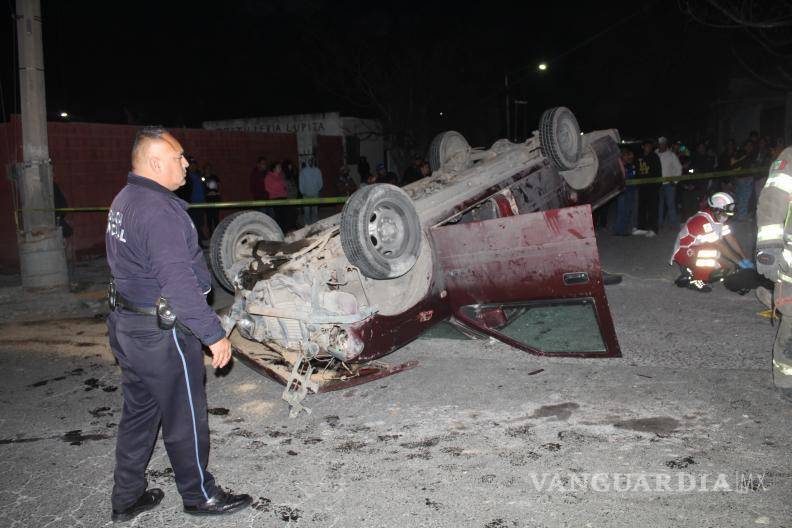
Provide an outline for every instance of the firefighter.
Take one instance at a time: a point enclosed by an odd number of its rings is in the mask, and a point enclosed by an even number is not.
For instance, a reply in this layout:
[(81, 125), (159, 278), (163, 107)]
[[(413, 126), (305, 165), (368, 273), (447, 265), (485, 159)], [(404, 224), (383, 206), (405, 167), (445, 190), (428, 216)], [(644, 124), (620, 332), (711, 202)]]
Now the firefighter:
[(757, 206), (757, 271), (774, 283), (774, 309), (782, 314), (773, 348), (773, 359), (772, 364), (774, 384), (787, 399), (792, 399), (792, 221), (790, 217), (792, 198), (792, 147), (786, 147), (771, 165), (767, 180), (760, 194)]
[(712, 290), (710, 284), (728, 277), (737, 269), (751, 269), (755, 266), (745, 255), (727, 223), (728, 219), (735, 213), (735, 200), (726, 192), (718, 192), (709, 197), (706, 207), (689, 218), (681, 229), (677, 237), (670, 264), (676, 263), (680, 268), (681, 274), (674, 283), (680, 287), (685, 287), (701, 292), (708, 292)]

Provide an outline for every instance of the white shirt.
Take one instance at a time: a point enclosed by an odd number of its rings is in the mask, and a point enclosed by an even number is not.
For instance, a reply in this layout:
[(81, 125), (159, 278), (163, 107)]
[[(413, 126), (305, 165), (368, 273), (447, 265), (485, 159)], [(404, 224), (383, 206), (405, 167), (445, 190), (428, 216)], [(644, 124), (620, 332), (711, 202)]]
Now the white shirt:
[(301, 170), (299, 176), (299, 189), (301, 194), (306, 197), (318, 197), (323, 185), (323, 179), (322, 174), (318, 167), (313, 167), (307, 166)]
[(660, 160), (662, 169), (662, 177), (680, 176), (682, 172), (682, 166), (676, 154), (668, 148), (666, 151), (662, 152), (656, 149), (656, 153)]

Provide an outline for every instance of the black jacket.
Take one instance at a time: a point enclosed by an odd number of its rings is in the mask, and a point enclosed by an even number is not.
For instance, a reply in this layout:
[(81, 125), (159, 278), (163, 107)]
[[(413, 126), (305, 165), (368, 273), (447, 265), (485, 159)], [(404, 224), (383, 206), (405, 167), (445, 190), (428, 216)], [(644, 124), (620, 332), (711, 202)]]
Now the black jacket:
[(205, 296), (211, 289), (211, 276), (199, 244), (196, 230), (186, 210), (187, 204), (173, 193), (149, 179), (130, 173), (127, 184), (113, 200), (109, 214), (106, 235), (107, 260), (119, 294), (136, 306), (152, 307), (160, 296), (168, 300), (179, 321), (206, 345), (213, 344), (225, 336), (218, 317), (206, 302)]

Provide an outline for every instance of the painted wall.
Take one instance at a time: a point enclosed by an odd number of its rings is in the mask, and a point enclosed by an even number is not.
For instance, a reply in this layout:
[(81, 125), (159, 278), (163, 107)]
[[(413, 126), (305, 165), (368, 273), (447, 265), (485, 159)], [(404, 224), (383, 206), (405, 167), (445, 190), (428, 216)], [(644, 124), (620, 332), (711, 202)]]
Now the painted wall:
[[(250, 131), (272, 133), (292, 133), (296, 135), (300, 162), (306, 162), (311, 158), (316, 158), (320, 164), (325, 164), (324, 160), (341, 158), (349, 166), (351, 175), (358, 181), (357, 166), (357, 159), (346, 160), (346, 137), (357, 136), (360, 147), (360, 156), (366, 156), (373, 171), (377, 164), (383, 162), (385, 150), (380, 123), (375, 120), (352, 117), (342, 117), (338, 111), (329, 113), (301, 114), (269, 117), (247, 118), (203, 122), (202, 126), (209, 130)], [(320, 143), (319, 136), (342, 136), (341, 152), (322, 152), (321, 149), (337, 144), (325, 141)], [(333, 167), (333, 177), (338, 174), (340, 163), (338, 167)]]
[[(48, 123), (48, 132), (54, 179), (60, 186), (70, 206), (108, 206), (117, 192), (124, 186), (130, 166), (130, 151), (137, 126), (82, 123)], [(201, 129), (173, 129), (173, 133), (182, 144), (188, 154), (196, 158), (200, 166), (210, 162), (221, 181), (223, 199), (228, 201), (249, 200), (249, 175), (258, 157), (262, 155), (272, 159), (297, 158), (297, 144), (295, 135), (290, 133), (268, 133), (213, 131)], [(11, 122), (0, 124), (0, 168), (3, 172), (0, 182), (0, 242), (5, 249), (0, 255), (0, 272), (16, 271), (18, 266), (12, 185), (7, 177), (9, 165), (21, 159), (21, 131), (19, 117), (13, 116)], [(69, 241), (75, 254), (79, 257), (102, 254), (104, 250), (105, 213), (69, 213), (65, 219), (73, 226), (75, 234)]]

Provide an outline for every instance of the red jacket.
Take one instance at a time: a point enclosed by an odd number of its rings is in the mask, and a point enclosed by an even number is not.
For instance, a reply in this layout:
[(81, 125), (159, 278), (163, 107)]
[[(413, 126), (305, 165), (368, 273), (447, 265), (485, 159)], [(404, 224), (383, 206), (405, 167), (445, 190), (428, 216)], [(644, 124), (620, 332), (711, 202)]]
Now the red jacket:
[(282, 173), (272, 172), (267, 173), (265, 179), (265, 189), (271, 199), (279, 199), (288, 197), (288, 191), (285, 179)]

